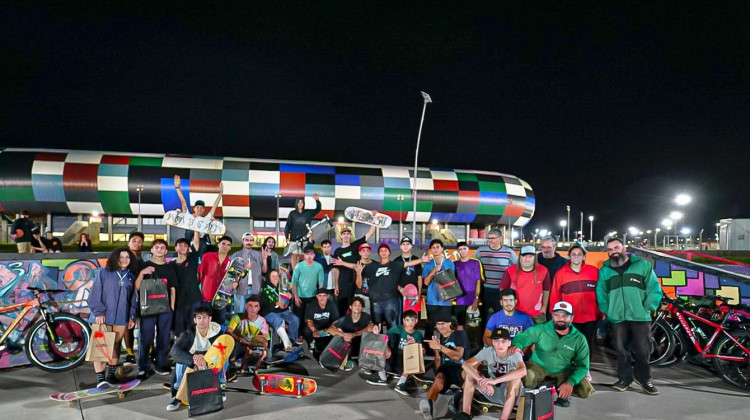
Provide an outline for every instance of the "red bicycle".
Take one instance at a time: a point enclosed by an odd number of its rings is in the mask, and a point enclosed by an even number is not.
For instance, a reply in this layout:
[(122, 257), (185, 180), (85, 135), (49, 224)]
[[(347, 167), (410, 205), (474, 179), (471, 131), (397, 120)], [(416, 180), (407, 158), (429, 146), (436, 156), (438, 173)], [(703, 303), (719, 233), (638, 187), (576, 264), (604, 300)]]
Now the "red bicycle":
[[(659, 313), (653, 324), (672, 326), (667, 329), (669, 336), (662, 342), (663, 350), (660, 359), (669, 361), (679, 346), (682, 353), (693, 353), (695, 357), (711, 361), (714, 368), (724, 381), (746, 390), (750, 388), (750, 308), (745, 305), (728, 305), (725, 298), (711, 296), (723, 302), (710, 308), (705, 306), (695, 306), (683, 301), (664, 296), (663, 301), (666, 305)], [(685, 358), (682, 354), (678, 358)]]

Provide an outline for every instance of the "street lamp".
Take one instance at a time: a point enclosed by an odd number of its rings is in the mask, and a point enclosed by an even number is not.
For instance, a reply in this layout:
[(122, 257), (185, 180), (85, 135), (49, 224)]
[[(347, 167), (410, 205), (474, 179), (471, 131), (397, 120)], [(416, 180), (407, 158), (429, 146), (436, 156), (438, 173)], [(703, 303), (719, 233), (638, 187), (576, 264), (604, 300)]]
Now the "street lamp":
[(567, 219), (565, 227), (566, 225), (567, 227), (567, 240), (569, 243), (570, 239), (570, 206), (568, 205), (566, 206), (567, 214)]
[(424, 92), (421, 92), (424, 101), (423, 106), (423, 110), (419, 129), (417, 142), (415, 154), (415, 160), (413, 178), (412, 186), (413, 204), (413, 217), (412, 236), (412, 240), (415, 240), (416, 236), (416, 220), (417, 198), (417, 168), (419, 148), (421, 137), (421, 135), (426, 109), (427, 104), (432, 102), (430, 95)]
[(654, 247), (656, 247), (658, 245), (657, 238), (658, 233), (662, 230), (659, 228), (655, 228), (654, 233)]
[(590, 223), (590, 239), (593, 243), (593, 228), (594, 216), (592, 215), (591, 214), (588, 218), (588, 219)]
[(144, 189), (144, 185), (140, 184), (136, 185), (136, 187), (138, 194), (138, 219), (137, 228), (139, 232), (142, 232), (142, 225), (141, 204), (141, 193)]
[(279, 241), (279, 222), (280, 224), (279, 215), (279, 206), (280, 198), (283, 196), (279, 193), (278, 193), (273, 196), (276, 198), (276, 224), (275, 222), (276, 230), (275, 234), (276, 236), (275, 242), (278, 247)]
[(562, 228), (562, 234), (563, 242), (565, 239), (565, 233), (566, 229), (565, 229), (567, 225), (568, 225), (566, 220), (561, 220), (559, 223), (559, 224)]
[(688, 204), (692, 201), (692, 197), (687, 194), (678, 194), (675, 199), (674, 201), (677, 205), (682, 206), (684, 206)]
[(401, 235), (403, 231), (402, 222), (403, 224), (402, 205), (403, 201), (406, 197), (402, 194), (397, 194), (397, 199), (399, 203), (399, 235)]

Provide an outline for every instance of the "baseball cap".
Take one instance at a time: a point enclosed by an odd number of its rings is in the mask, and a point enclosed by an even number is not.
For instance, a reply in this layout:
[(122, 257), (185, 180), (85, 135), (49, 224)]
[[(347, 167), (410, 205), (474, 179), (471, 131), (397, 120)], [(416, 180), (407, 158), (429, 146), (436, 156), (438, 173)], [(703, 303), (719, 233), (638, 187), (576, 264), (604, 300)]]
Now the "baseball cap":
[(328, 294), (328, 290), (324, 288), (320, 287), (322, 288), (318, 288), (316, 292), (316, 295), (321, 294)]
[(568, 250), (568, 254), (569, 253), (574, 249), (577, 248), (581, 250), (585, 256), (587, 252), (587, 251), (583, 245), (578, 242), (576, 242), (570, 246)]
[(246, 237), (254, 237), (254, 234), (251, 232), (245, 232), (244, 234), (243, 232), (242, 239), (244, 239)]
[(341, 231), (342, 235), (345, 231), (346, 232), (352, 233), (352, 231), (350, 227), (348, 226), (346, 226), (342, 228)]
[(449, 313), (443, 313), (445, 312), (439, 314), (433, 318), (433, 322), (437, 323), (438, 322), (452, 322), (451, 314)]
[(195, 201), (194, 207), (195, 206), (201, 206), (205, 207), (205, 202), (202, 200), (199, 200)]
[(520, 255), (524, 255), (535, 254), (536, 252), (534, 246), (528, 245), (521, 247)]
[(386, 243), (381, 243), (378, 247), (378, 252), (383, 248), (385, 248), (389, 250), (390, 253), (390, 246)]
[(509, 340), (512, 338), (508, 329), (504, 328), (497, 328), (492, 331), (490, 335), (490, 339), (505, 339)]
[(567, 302), (563, 301), (558, 301), (554, 306), (552, 312), (559, 311), (563, 311), (569, 314), (569, 315), (573, 315), (573, 309), (571, 304)]
[(406, 242), (410, 243), (411, 244), (413, 243), (410, 237), (405, 236), (401, 238), (400, 244)]
[(311, 244), (307, 244), (304, 248), (303, 253), (307, 254), (308, 253), (315, 253), (315, 249), (313, 245)]
[(358, 250), (362, 250), (362, 249), (366, 248), (371, 250), (371, 245), (368, 243), (364, 243), (359, 246)]

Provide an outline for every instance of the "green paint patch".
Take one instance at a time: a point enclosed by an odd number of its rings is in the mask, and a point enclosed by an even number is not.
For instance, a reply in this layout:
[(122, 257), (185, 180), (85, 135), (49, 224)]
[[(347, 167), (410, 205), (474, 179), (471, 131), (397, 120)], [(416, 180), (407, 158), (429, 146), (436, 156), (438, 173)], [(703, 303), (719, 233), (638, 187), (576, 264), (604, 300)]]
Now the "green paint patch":
[(672, 270), (671, 277), (662, 277), (662, 285), (667, 286), (686, 286), (686, 274), (684, 270)]
[(135, 156), (130, 158), (130, 165), (133, 166), (162, 167), (163, 158), (159, 157), (149, 157)]

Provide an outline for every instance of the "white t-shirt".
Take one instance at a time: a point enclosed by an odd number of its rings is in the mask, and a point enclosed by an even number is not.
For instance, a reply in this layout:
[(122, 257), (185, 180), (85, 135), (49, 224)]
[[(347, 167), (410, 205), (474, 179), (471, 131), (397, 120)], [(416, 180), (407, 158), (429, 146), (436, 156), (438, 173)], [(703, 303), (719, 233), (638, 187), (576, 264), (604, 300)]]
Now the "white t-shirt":
[(488, 366), (488, 372), (491, 379), (497, 378), (514, 370), (519, 362), (523, 362), (523, 358), (521, 354), (514, 352), (503, 358), (498, 357), (495, 348), (491, 346), (484, 348), (476, 354), (475, 358), (481, 362), (485, 362)]

